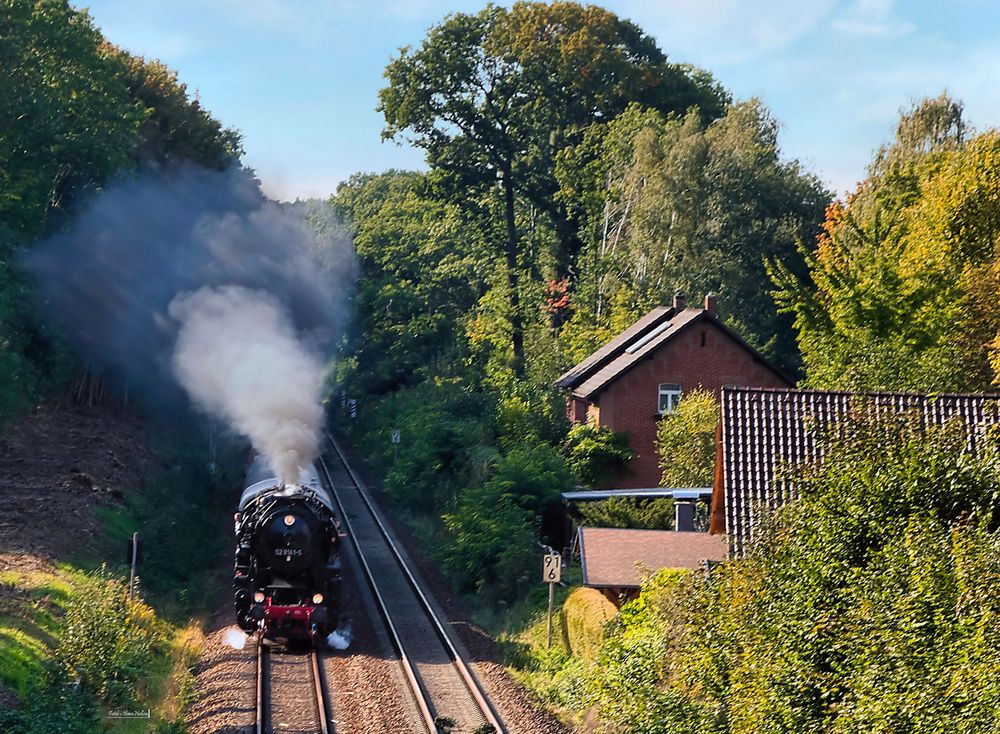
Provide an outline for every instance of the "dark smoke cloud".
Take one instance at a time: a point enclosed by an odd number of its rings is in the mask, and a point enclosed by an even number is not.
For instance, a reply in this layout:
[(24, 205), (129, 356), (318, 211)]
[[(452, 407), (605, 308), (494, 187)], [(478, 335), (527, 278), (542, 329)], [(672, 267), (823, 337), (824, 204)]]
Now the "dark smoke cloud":
[[(42, 312), (96, 371), (122, 375), (131, 387), (138, 387), (162, 398), (178, 378), (201, 409), (227, 419), (232, 417), (201, 400), (198, 387), (183, 383), (193, 374), (194, 355), (175, 355), (178, 334), (192, 317), (192, 304), (209, 303), (211, 294), (237, 294), (248, 303), (255, 301), (275, 313), (274, 322), (288, 326), (283, 338), (292, 341), (311, 359), (320, 363), (341, 331), (347, 315), (346, 300), (355, 276), (353, 250), (348, 235), (338, 231), (320, 237), (295, 208), (279, 205), (265, 198), (252, 175), (241, 169), (213, 172), (188, 167), (166, 172), (149, 172), (107, 187), (67, 230), (41, 243), (24, 257), (26, 268), (37, 281), (37, 296)], [(248, 335), (246, 319), (240, 319), (239, 329), (228, 329), (225, 320), (212, 323), (224, 345), (230, 369)], [(184, 363), (183, 377), (176, 365)]]

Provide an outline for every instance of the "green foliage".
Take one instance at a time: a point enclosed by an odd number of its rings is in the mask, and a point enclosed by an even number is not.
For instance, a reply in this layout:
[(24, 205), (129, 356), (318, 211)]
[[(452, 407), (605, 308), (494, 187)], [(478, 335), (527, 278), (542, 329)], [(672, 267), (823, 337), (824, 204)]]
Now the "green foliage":
[(25, 702), (21, 709), (0, 709), (0, 729), (8, 734), (50, 734), (57, 731), (63, 734), (91, 734), (104, 730), (96, 701), (86, 691), (74, 689), (62, 684), (57, 688), (48, 688), (38, 692)]
[(0, 127), (0, 223), (9, 235), (30, 237), (39, 233), (50, 211), (64, 209), (72, 198), (129, 165), (132, 145), (144, 115), (143, 107), (130, 95), (124, 82), (121, 62), (100, 52), (103, 39), (86, 14), (73, 10), (65, 0), (13, 0), (0, 6), (0, 94), (4, 101), (5, 119)]
[[(450, 505), (464, 486), (483, 480), (497, 454), (492, 442), (485, 398), (457, 380), (442, 380), (424, 382), (370, 403), (361, 402), (360, 408), (364, 446), (383, 469), (383, 487), (403, 508), (423, 513), (432, 513)], [(401, 442), (395, 447), (391, 444), (390, 430), (400, 429)]]
[(0, 259), (0, 421), (25, 409), (34, 395), (39, 373), (27, 355), (34, 339), (24, 287), (13, 274), (8, 263)]
[[(386, 69), (387, 86), (380, 91), (380, 109), (386, 118), (385, 138), (405, 138), (425, 150), (438, 189), (482, 224), (499, 276), (492, 286), (504, 302), (501, 312), (510, 351), (509, 367), (517, 379), (525, 376), (526, 349), (536, 305), (521, 298), (525, 275), (534, 284), (543, 272), (572, 290), (580, 248), (578, 207), (572, 198), (560, 195), (562, 186), (556, 174), (558, 158), (573, 154), (588, 129), (601, 128), (634, 101), (671, 114), (697, 108), (707, 120), (719, 115), (727, 98), (707, 73), (669, 63), (651, 38), (634, 25), (599, 7), (566, 2), (550, 3), (520, 2), (508, 9), (491, 4), (477, 14), (455, 13), (431, 29), (419, 49), (404, 48)], [(539, 256), (535, 234), (545, 226), (553, 236), (546, 239), (546, 256)], [(551, 310), (553, 326), (559, 327), (566, 316), (565, 303)]]
[(769, 732), (981, 732), (996, 729), (998, 696), (996, 651), (1000, 645), (1000, 602), (990, 590), (1000, 577), (1000, 450), (984, 436), (978, 457), (967, 453), (964, 427), (956, 422), (935, 429), (906, 418), (896, 421), (862, 421), (829, 435), (825, 461), (789, 473), (803, 497), (779, 511), (747, 559), (717, 566), (710, 576), (680, 572), (658, 574), (610, 626), (594, 666), (560, 667), (556, 678), (570, 671), (586, 695), (562, 702), (579, 710), (595, 707), (604, 726), (620, 732), (711, 732), (721, 734)]
[(623, 606), (620, 615), (611, 622), (606, 633), (606, 641), (596, 661), (588, 683), (589, 701), (599, 708), (602, 723), (617, 730), (637, 734), (668, 733), (687, 730), (692, 715), (691, 708), (677, 692), (661, 685), (671, 661), (667, 655), (669, 639), (663, 634), (663, 615), (660, 599), (684, 586), (689, 573), (667, 569), (654, 576), (644, 588), (638, 599)]
[(352, 361), (341, 377), (349, 388), (368, 395), (380, 395), (417, 382), (449, 363), (462, 358), (459, 336), (464, 330), (464, 322), (482, 290), (482, 274), (477, 264), (476, 240), (455, 207), (427, 195), (425, 177), (416, 173), (390, 172), (378, 175), (355, 176), (340, 186), (332, 202), (336, 211), (351, 227), (361, 268), (357, 305), (359, 337), (354, 346)]
[(6, 571), (0, 574), (0, 588), (3, 594), (0, 604), (0, 683), (22, 698), (28, 698), (48, 677), (47, 668), (60, 631), (60, 620), (73, 596), (74, 580), (55, 573)]
[(67, 611), (57, 656), (71, 675), (78, 675), (86, 685), (111, 704), (124, 705), (135, 700), (134, 687), (148, 668), (155, 648), (165, 644), (163, 623), (157, 621), (152, 609), (139, 599), (130, 599), (126, 586), (102, 570), (91, 575)]
[(608, 499), (578, 503), (576, 509), (580, 517), (580, 524), (584, 526), (598, 527), (667, 530), (674, 530), (674, 502), (672, 498), (651, 498), (613, 497)]
[(454, 514), (444, 514), (443, 520), (449, 532), (449, 546), (441, 551), (443, 564), (461, 591), (485, 595), (489, 603), (512, 600), (530, 584), (534, 582), (531, 571), (538, 557), (537, 536), (539, 525), (530, 512), (519, 506), (513, 497), (498, 494), (496, 486), (467, 494)]
[(575, 301), (576, 315), (567, 336), (575, 355), (590, 351), (650, 308), (668, 301), (677, 289), (699, 299), (706, 293), (717, 293), (720, 316), (760, 350), (793, 371), (799, 362), (788, 317), (780, 315), (769, 292), (770, 282), (764, 260), (777, 260), (797, 276), (805, 274), (805, 262), (796, 245), (814, 240), (829, 196), (815, 176), (805, 173), (797, 162), (782, 162), (777, 142), (778, 123), (757, 99), (732, 105), (724, 116), (707, 123), (700, 115), (666, 116), (635, 104), (581, 144), (592, 152), (564, 158), (559, 176), (582, 200), (586, 213), (584, 264)]
[(1000, 311), (996, 307), (1000, 253), (995, 246), (1000, 222), (1000, 136), (993, 130), (968, 138), (960, 104), (944, 96), (917, 104), (901, 117), (894, 144), (880, 149), (867, 178), (847, 201), (830, 207), (816, 253), (807, 255), (810, 276), (804, 280), (776, 264), (772, 269), (782, 310), (793, 313), (810, 385), (818, 387), (869, 389), (969, 391), (987, 389), (996, 374), (990, 363), (990, 345), (1000, 333)]
[(203, 108), (198, 99), (189, 98), (186, 86), (178, 81), (177, 74), (159, 61), (142, 59), (105, 42), (101, 50), (103, 54), (120, 62), (123, 70), (120, 76), (127, 86), (129, 92), (143, 107), (145, 114), (133, 155), (139, 162), (149, 160), (165, 163), (187, 160), (203, 167), (221, 170), (236, 163), (242, 154), (241, 137), (236, 130), (226, 129)]
[(716, 430), (720, 417), (719, 402), (711, 392), (699, 389), (683, 395), (675, 410), (662, 416), (657, 428), (656, 446), (662, 473), (661, 485), (668, 487), (704, 487), (712, 485), (716, 454)]
[(86, 14), (73, 10), (64, 0), (13, 0), (0, 5), (0, 89), (4, 109), (0, 114), (0, 420), (26, 408), (36, 396), (36, 391), (58, 374), (57, 364), (60, 360), (34, 322), (21, 275), (12, 264), (18, 247), (44, 231), (49, 222), (64, 217), (71, 204), (119, 170), (130, 166), (132, 145), (145, 113), (121, 80), (122, 65), (103, 54), (103, 40)]
[(469, 488), (462, 493), (455, 511), (444, 515), (443, 520), (450, 533), (440, 554), (446, 567), (464, 591), (494, 591), (499, 599), (510, 602), (536, 581), (540, 517), (545, 510), (560, 503), (560, 493), (572, 487), (572, 475), (561, 456), (546, 443), (524, 442), (512, 446), (491, 465), (489, 478), (480, 486)]
[(492, 5), (476, 14), (455, 13), (431, 30), (419, 49), (405, 49), (386, 68), (387, 87), (380, 91), (380, 108), (386, 117), (385, 137), (407, 136), (427, 151), (430, 165), (454, 178), (458, 187), (489, 186), (500, 176), (509, 181), (513, 194), (526, 196), (533, 205), (550, 217), (559, 236), (554, 277), (561, 279), (572, 272), (579, 246), (572, 200), (556, 195), (561, 187), (555, 176), (556, 160), (582, 142), (584, 129), (601, 126), (635, 101), (666, 113), (698, 108), (707, 120), (719, 116), (728, 98), (706, 72), (670, 63), (653, 39), (632, 23), (598, 7), (566, 3), (517, 2), (510, 10)]
[(632, 458), (628, 437), (609, 428), (587, 423), (578, 423), (570, 429), (563, 444), (563, 450), (569, 464), (583, 485), (593, 487), (622, 473)]
[(183, 159), (218, 168), (235, 162), (240, 153), (238, 133), (221, 128), (196, 101), (191, 101), (175, 74), (157, 62), (146, 62), (114, 47), (103, 38), (86, 12), (75, 11), (66, 0), (12, 0), (0, 4), (0, 136), (0, 420), (26, 408), (39, 394), (65, 380), (69, 358), (34, 319), (21, 274), (14, 265), (18, 249), (66, 222), (76, 206), (98, 191), (105, 182), (147, 160), (165, 163)]
[[(353, 230), (362, 270), (356, 333), (349, 357), (339, 364), (346, 397), (360, 396), (359, 417), (354, 427), (358, 440), (382, 468), (383, 487), (414, 519), (459, 588), (493, 598), (512, 599), (524, 586), (535, 560), (541, 516), (558, 498), (558, 492), (572, 485), (572, 476), (554, 447), (564, 436), (566, 425), (562, 401), (547, 384), (557, 373), (557, 365), (540, 360), (531, 367), (532, 380), (514, 379), (508, 358), (509, 333), (502, 307), (494, 314), (488, 305), (500, 291), (487, 289), (499, 272), (483, 265), (483, 245), (467, 214), (437, 197), (426, 175), (394, 172), (378, 176), (359, 176), (342, 186), (331, 203)], [(546, 335), (540, 332), (530, 349), (546, 352)], [(401, 430), (401, 443), (394, 447), (388, 437), (391, 429)], [(438, 528), (428, 530), (423, 520), (434, 518)]]
[(41, 233), (52, 213), (67, 212), (72, 202), (137, 161), (151, 158), (161, 162), (184, 159), (219, 169), (234, 161), (240, 153), (238, 133), (222, 129), (187, 93), (171, 71), (157, 62), (146, 62), (106, 43), (86, 12), (75, 11), (65, 0), (11, 0), (0, 7), (0, 93), (4, 101), (4, 118), (0, 128), (0, 241), (9, 246), (16, 239), (29, 239)]

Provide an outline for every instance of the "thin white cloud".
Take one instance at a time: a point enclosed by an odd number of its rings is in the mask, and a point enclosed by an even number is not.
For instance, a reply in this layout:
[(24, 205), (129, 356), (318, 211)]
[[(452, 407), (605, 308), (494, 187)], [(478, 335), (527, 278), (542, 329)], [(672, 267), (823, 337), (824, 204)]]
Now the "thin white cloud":
[(830, 0), (803, 3), (799, 0), (774, 0), (764, 3), (747, 0), (707, 0), (697, 3), (686, 0), (667, 0), (651, 3), (634, 0), (612, 1), (603, 4), (610, 9), (633, 20), (658, 40), (660, 46), (676, 61), (689, 61), (711, 68), (743, 63), (775, 54), (805, 36), (825, 19), (835, 4)]
[(907, 21), (897, 20), (892, 17), (893, 0), (856, 0), (852, 8), (840, 18), (832, 23), (832, 27), (836, 30), (847, 34), (880, 38), (891, 38), (904, 36), (916, 31), (916, 25)]

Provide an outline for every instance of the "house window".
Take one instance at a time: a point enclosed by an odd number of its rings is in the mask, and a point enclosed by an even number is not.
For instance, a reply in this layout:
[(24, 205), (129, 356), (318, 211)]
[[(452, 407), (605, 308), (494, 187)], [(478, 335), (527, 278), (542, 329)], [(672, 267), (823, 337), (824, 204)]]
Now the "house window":
[(658, 395), (658, 413), (662, 415), (673, 412), (676, 408), (680, 400), (681, 394), (681, 386), (678, 384), (660, 384)]

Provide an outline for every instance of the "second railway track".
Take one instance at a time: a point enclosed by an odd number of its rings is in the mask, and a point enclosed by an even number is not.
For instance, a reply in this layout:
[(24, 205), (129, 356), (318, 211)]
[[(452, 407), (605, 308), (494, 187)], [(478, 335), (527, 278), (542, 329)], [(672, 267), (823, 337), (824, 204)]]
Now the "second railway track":
[(332, 436), (328, 436), (330, 462), (321, 457), (320, 465), (355, 548), (361, 565), (398, 655), (427, 731), (431, 734), (450, 732), (465, 734), (493, 731), (503, 734), (507, 731), (475, 676), (460, 653), (445, 622), (441, 620), (365, 490), (364, 484), (350, 466), (345, 456)]

